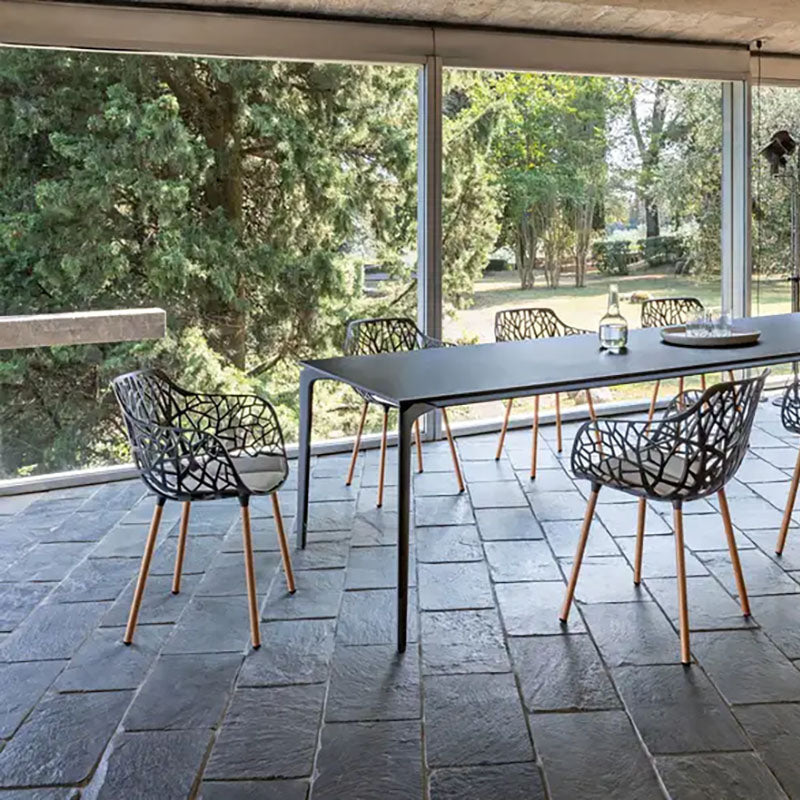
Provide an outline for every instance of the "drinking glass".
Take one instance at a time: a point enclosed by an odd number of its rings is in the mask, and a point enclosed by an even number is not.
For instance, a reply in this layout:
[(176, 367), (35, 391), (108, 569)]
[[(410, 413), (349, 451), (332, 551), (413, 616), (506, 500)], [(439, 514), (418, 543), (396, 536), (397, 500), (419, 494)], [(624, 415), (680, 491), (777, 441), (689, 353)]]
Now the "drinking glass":
[(685, 326), (685, 332), (687, 336), (692, 337), (706, 336), (706, 317), (705, 310), (699, 310), (691, 313), (687, 318)]
[(729, 311), (722, 310), (713, 317), (713, 335), (717, 337), (729, 337), (732, 332), (732, 316)]

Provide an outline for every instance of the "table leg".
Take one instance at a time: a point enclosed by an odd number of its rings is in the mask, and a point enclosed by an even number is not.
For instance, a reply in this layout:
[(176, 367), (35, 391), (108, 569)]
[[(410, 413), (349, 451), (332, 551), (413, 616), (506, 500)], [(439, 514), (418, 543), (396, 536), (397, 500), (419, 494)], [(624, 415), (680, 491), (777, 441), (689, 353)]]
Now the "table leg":
[(313, 385), (318, 378), (316, 373), (306, 367), (302, 371), (300, 377), (300, 410), (299, 433), (298, 462), (298, 487), (297, 510), (295, 523), (297, 544), (298, 548), (305, 548), (307, 539), (307, 526), (309, 487), (311, 432), (313, 413)]
[(397, 568), (397, 648), (400, 653), (405, 652), (407, 641), (409, 545), (411, 482), (410, 476), (411, 440), (411, 433), (414, 419), (418, 416), (411, 407), (405, 407), (401, 405), (398, 411), (398, 491), (397, 497), (398, 509)]

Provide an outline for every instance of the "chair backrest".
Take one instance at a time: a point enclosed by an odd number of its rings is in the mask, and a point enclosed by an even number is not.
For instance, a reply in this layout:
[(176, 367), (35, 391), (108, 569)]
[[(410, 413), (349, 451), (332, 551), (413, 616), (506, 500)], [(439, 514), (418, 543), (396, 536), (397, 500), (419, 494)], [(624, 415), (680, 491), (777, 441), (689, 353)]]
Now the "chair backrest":
[(160, 496), (175, 499), (186, 499), (181, 492), (180, 463), (192, 454), (175, 430), (182, 427), (181, 417), (185, 406), (183, 391), (159, 370), (141, 370), (119, 376), (112, 381), (112, 387), (122, 413), (135, 464), (144, 483)]
[(348, 323), (345, 336), (344, 351), (346, 355), (367, 355), (415, 350), (422, 346), (422, 335), (413, 320), (402, 317), (388, 317), (386, 318), (371, 318), (355, 320)]
[(133, 446), (133, 432), (140, 424), (153, 424), (163, 426), (174, 426), (184, 407), (182, 391), (160, 370), (151, 369), (131, 372), (117, 377), (110, 383), (120, 407)]
[[(658, 446), (665, 465), (673, 455), (684, 460), (682, 479), (690, 491), (678, 494), (684, 499), (692, 499), (717, 492), (734, 476), (746, 454), (753, 424), (762, 390), (769, 371), (765, 370), (759, 376), (743, 380), (716, 384), (704, 391), (694, 405), (682, 412), (665, 418), (655, 429), (652, 439)], [(678, 477), (676, 483), (682, 483)]]
[(800, 433), (800, 383), (796, 378), (787, 387), (783, 397), (781, 409), (781, 420), (785, 429), (794, 433)]
[(692, 313), (704, 310), (704, 305), (699, 299), (692, 297), (671, 297), (646, 300), (641, 305), (641, 324), (642, 328), (655, 327), (662, 327), (685, 324)]
[(559, 337), (584, 332), (568, 325), (561, 320), (552, 309), (544, 307), (522, 308), (501, 310), (496, 313), (494, 330), (496, 341), (519, 341), (528, 339), (549, 338)]

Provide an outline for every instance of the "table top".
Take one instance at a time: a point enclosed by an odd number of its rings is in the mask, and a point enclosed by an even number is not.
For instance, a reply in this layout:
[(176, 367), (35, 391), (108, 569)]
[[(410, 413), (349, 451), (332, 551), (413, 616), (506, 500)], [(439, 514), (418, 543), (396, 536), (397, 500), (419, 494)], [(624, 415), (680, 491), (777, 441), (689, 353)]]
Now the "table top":
[(300, 362), (321, 376), (341, 381), (399, 405), (420, 402), (441, 406), (637, 382), (789, 362), (800, 359), (800, 314), (782, 314), (734, 321), (738, 327), (762, 331), (759, 343), (733, 348), (691, 348), (668, 345), (662, 342), (658, 328), (630, 331), (627, 353), (616, 355), (600, 350), (596, 334), (591, 334), (556, 338), (418, 350), (410, 352), (363, 356), (346, 356)]

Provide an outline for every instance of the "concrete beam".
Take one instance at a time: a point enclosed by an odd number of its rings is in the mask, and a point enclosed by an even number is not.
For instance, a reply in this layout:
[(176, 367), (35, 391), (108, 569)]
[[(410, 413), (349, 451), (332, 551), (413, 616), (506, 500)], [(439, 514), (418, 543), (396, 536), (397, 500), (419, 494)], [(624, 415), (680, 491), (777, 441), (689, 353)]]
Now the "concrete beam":
[(163, 338), (166, 332), (166, 312), (158, 308), (148, 308), (33, 315), (7, 316), (0, 317), (0, 349), (11, 349), (66, 345), (93, 344)]

